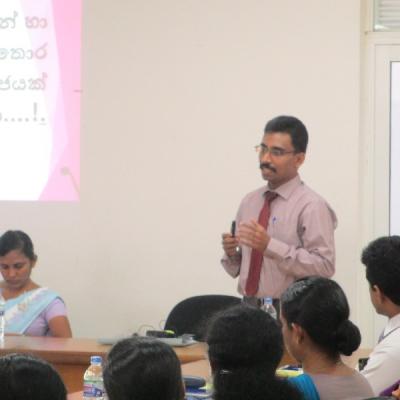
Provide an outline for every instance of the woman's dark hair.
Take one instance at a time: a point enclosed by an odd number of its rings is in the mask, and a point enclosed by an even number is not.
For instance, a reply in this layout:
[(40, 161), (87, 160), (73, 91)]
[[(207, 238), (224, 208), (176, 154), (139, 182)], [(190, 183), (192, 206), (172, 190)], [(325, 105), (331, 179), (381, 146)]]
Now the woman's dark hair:
[(349, 319), (349, 307), (347, 299), (341, 287), (334, 281), (330, 279), (321, 277), (308, 277), (294, 282), (283, 294), (281, 298), (281, 311), (290, 329), (292, 323), (296, 323), (304, 329), (315, 344), (331, 358), (336, 358), (339, 354), (350, 355), (359, 347), (361, 340), (360, 330)]
[(110, 351), (106, 360), (103, 374), (105, 387), (109, 400), (146, 400), (150, 399), (165, 400), (183, 400), (184, 396), (184, 392), (181, 371), (180, 362), (172, 348), (166, 344), (158, 340), (146, 337), (131, 337), (133, 338), (124, 339), (115, 344)]
[(11, 251), (16, 250), (20, 251), (28, 258), (32, 261), (36, 261), (37, 257), (34, 251), (32, 240), (30, 238), (27, 234), (21, 231), (17, 230), (7, 230), (0, 238), (0, 256), (4, 256)]
[(47, 362), (29, 355), (21, 354), (10, 354), (0, 358), (0, 396), (1, 400), (25, 400), (29, 399), (42, 400), (66, 400), (67, 394), (64, 384), (56, 370)]
[(214, 391), (214, 400), (264, 400), (269, 398), (278, 399), (301, 399), (300, 393), (286, 382), (276, 378), (275, 372), (283, 355), (283, 340), (280, 325), (268, 314), (251, 306), (239, 305), (221, 312), (216, 315), (210, 325), (206, 338), (211, 366), (213, 371)]

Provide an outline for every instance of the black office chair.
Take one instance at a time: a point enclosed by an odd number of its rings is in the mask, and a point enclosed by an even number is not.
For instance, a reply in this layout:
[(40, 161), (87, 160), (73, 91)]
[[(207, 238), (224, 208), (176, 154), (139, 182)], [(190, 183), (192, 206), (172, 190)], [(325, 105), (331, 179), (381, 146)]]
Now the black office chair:
[(199, 341), (204, 341), (205, 335), (210, 318), (216, 313), (230, 307), (241, 303), (241, 298), (227, 295), (200, 295), (185, 299), (175, 305), (168, 315), (165, 325), (165, 330), (172, 330), (179, 336), (186, 333), (193, 334), (195, 339)]

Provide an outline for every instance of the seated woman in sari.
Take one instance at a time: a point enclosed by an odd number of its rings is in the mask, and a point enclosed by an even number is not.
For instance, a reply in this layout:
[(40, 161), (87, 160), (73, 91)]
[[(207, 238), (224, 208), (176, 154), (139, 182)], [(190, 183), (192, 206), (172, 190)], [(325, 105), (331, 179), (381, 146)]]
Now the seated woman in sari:
[(306, 400), (320, 399), (325, 400), (362, 399), (373, 397), (373, 392), (367, 380), (359, 372), (343, 363), (341, 359), (341, 354), (350, 355), (359, 347), (361, 340), (359, 329), (349, 320), (349, 306), (345, 294), (341, 288), (335, 281), (320, 277), (309, 277), (294, 282), (283, 294), (281, 298), (281, 318), (284, 339), (287, 349), (298, 362), (302, 364), (304, 374), (288, 380), (302, 391)]
[(21, 231), (7, 231), (0, 238), (0, 271), (4, 281), (0, 283), (1, 294), (6, 301), (5, 319), (6, 323), (5, 334), (17, 334), (33, 336), (71, 337), (72, 335), (63, 300), (54, 292), (46, 288), (41, 287), (31, 280), (31, 272), (37, 262), (37, 257), (34, 252), (32, 241), (27, 234)]

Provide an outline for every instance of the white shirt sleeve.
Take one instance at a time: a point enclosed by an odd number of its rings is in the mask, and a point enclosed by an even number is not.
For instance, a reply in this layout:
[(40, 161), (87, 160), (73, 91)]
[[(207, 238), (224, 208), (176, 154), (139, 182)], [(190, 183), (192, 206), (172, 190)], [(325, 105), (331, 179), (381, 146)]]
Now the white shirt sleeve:
[(375, 394), (378, 395), (384, 390), (391, 386), (399, 379), (400, 375), (399, 369), (400, 363), (400, 329), (397, 329), (376, 345), (376, 346), (370, 355), (369, 359), (365, 367), (361, 372), (369, 382)]

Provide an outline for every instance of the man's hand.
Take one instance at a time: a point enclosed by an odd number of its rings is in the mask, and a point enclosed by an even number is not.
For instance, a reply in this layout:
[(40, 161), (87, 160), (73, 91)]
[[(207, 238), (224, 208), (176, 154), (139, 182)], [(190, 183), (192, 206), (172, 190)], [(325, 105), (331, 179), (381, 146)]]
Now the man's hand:
[(223, 233), (222, 236), (222, 245), (225, 253), (228, 257), (232, 257), (236, 255), (237, 254), (236, 249), (239, 244), (239, 242), (237, 238), (232, 236), (230, 233)]
[(241, 222), (239, 226), (238, 233), (238, 238), (240, 244), (246, 245), (253, 249), (257, 250), (263, 254), (267, 247), (270, 240), (270, 236), (267, 233), (264, 227), (256, 222), (254, 219), (249, 222)]

